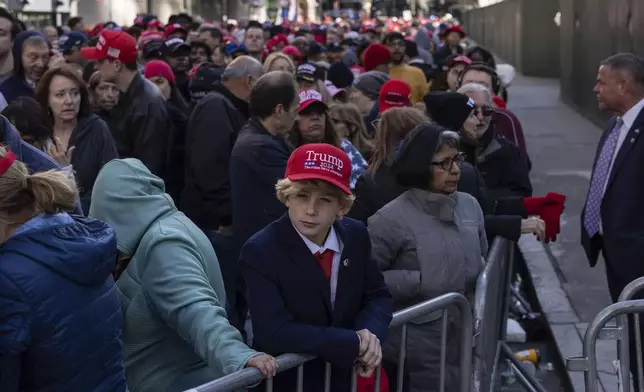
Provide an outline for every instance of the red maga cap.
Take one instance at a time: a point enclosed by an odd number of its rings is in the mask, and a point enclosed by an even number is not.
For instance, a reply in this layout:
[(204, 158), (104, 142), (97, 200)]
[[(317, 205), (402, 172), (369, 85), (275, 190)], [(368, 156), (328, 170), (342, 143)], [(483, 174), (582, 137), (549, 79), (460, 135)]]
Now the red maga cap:
[(351, 167), (351, 161), (345, 152), (338, 148), (329, 144), (321, 143), (316, 143), (312, 144), (306, 144), (293, 151), (289, 158), (284, 177), (292, 181), (313, 180), (321, 180), (327, 182), (341, 190), (348, 195), (352, 194), (350, 187)]
[(102, 30), (96, 46), (92, 47), (82, 48), (81, 53), (83, 57), (89, 60), (96, 60), (111, 59), (118, 60), (128, 64), (135, 63), (137, 58), (137, 47), (135, 39), (127, 33), (122, 31), (108, 30)]
[(300, 100), (299, 104), (298, 113), (301, 112), (313, 104), (318, 104), (323, 106), (326, 111), (328, 109), (327, 105), (324, 103), (323, 98), (321, 94), (315, 90), (307, 89), (300, 91), (299, 96), (299, 100)]

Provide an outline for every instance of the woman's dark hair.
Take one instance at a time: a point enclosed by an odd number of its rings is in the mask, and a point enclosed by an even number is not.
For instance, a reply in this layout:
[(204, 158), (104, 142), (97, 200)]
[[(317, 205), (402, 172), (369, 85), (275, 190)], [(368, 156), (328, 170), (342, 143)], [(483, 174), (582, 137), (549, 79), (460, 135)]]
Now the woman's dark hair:
[(56, 76), (61, 76), (71, 80), (75, 83), (79, 90), (81, 100), (79, 109), (78, 118), (81, 118), (86, 116), (92, 114), (92, 110), (89, 95), (88, 89), (84, 82), (80, 77), (77, 72), (68, 66), (65, 65), (49, 69), (42, 77), (39, 82), (35, 92), (35, 97), (42, 107), (46, 114), (44, 117), (45, 125), (53, 128), (53, 119), (50, 113), (49, 106), (49, 90), (52, 79)]
[(393, 172), (399, 185), (409, 188), (427, 189), (433, 180), (431, 167), (435, 154), (446, 147), (458, 148), (459, 144), (459, 138), (457, 134), (438, 125), (429, 123), (423, 123), (410, 132), (405, 138), (399, 154), (392, 166)]
[[(325, 114), (324, 133), (323, 138), (320, 142), (332, 145), (336, 147), (340, 148), (340, 140), (338, 136), (334, 126), (327, 111), (322, 110), (324, 109), (316, 109), (321, 111)], [(295, 121), (289, 135), (289, 140), (296, 148), (301, 146), (305, 144), (303, 139), (299, 130), (299, 122)], [(315, 109), (311, 108), (309, 112), (314, 112)]]
[(466, 55), (474, 61), (474, 59), (472, 59), (472, 55), (478, 54), (481, 58), (484, 63), (493, 69), (496, 69), (496, 63), (494, 57), (491, 52), (482, 47), (478, 46), (469, 50)]
[(279, 71), (273, 71), (259, 77), (252, 89), (249, 100), (250, 104), (250, 114), (264, 120), (274, 114), (276, 106), (281, 104), (286, 110), (299, 103), (298, 98), (295, 77), (291, 73)]
[(11, 102), (2, 112), (1, 114), (7, 118), (19, 132), (22, 137), (37, 148), (42, 149), (46, 140), (53, 139), (53, 132), (52, 128), (47, 126), (44, 120), (45, 116), (45, 112), (39, 102), (30, 97), (19, 97)]

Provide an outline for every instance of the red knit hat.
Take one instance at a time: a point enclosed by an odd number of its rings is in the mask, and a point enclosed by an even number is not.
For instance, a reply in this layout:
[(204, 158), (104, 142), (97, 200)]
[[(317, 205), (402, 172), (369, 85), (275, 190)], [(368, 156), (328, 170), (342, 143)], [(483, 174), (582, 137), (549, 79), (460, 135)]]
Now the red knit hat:
[(153, 60), (148, 62), (145, 66), (144, 71), (144, 75), (146, 79), (153, 77), (162, 77), (173, 83), (175, 82), (175, 77), (170, 66), (164, 61), (158, 60)]
[(381, 114), (393, 107), (405, 107), (410, 105), (411, 97), (411, 88), (407, 83), (401, 80), (394, 79), (388, 81), (382, 85), (379, 96), (379, 111)]
[(389, 63), (392, 59), (391, 53), (388, 48), (384, 45), (377, 43), (371, 43), (365, 50), (363, 54), (363, 63), (364, 67), (367, 72), (372, 70), (378, 66), (384, 63)]
[(343, 191), (345, 193), (351, 195), (350, 183), (351, 171), (351, 161), (344, 151), (332, 145), (324, 143), (315, 143), (311, 144), (306, 144), (293, 151), (288, 160), (284, 177), (292, 181), (315, 180), (321, 180), (327, 182)]

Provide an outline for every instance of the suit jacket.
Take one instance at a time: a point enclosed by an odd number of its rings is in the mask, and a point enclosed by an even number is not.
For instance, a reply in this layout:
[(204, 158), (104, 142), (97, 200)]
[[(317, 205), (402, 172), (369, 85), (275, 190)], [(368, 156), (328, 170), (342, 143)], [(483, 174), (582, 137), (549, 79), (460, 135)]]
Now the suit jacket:
[[(348, 217), (335, 223), (334, 228), (343, 245), (335, 303), (333, 309), (330, 300), (330, 285), (317, 261), (294, 228), (287, 213), (249, 239), (241, 250), (240, 260), (248, 290), (248, 299), (253, 328), (254, 348), (272, 355), (295, 353), (314, 355), (321, 358), (307, 363), (304, 368), (304, 390), (308, 392), (323, 391), (326, 360), (332, 365), (332, 378), (331, 391), (338, 392), (349, 391), (351, 371), (359, 350), (359, 340), (355, 332), (366, 328), (384, 342), (392, 317), (393, 301), (380, 270), (371, 256), (371, 247), (368, 232), (363, 224)], [(279, 374), (274, 381), (274, 391), (295, 391), (297, 369), (292, 369)]]
[[(644, 197), (644, 140), (641, 136), (644, 131), (644, 109), (639, 114), (626, 136), (613, 164), (601, 204), (600, 211), (602, 223), (603, 235), (590, 238), (584, 227), (585, 203), (582, 211), (581, 224), (581, 234), (582, 244), (589, 260), (591, 266), (595, 266), (600, 251), (604, 251), (605, 257), (617, 275), (628, 281), (644, 275), (644, 208), (642, 204)], [(612, 118), (602, 136), (599, 143), (593, 168), (594, 173), (597, 158), (609, 133), (615, 125), (616, 119)]]

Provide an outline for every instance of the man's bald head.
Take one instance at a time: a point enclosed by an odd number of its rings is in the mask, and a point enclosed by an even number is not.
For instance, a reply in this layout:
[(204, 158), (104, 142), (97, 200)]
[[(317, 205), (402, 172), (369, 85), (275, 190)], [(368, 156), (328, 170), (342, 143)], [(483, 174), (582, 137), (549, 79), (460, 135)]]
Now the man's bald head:
[(236, 79), (242, 79), (248, 77), (255, 79), (259, 78), (261, 74), (261, 63), (252, 57), (248, 56), (240, 56), (233, 60), (225, 69), (222, 75), (222, 82), (230, 81)]
[(277, 71), (273, 71), (265, 74), (258, 79), (253, 88), (250, 97), (250, 107), (251, 115), (264, 119), (275, 113), (276, 107), (281, 105), (284, 109), (288, 111), (295, 105), (299, 104), (299, 99), (297, 91), (297, 85), (293, 74), (287, 72)]

